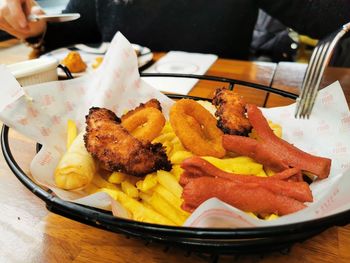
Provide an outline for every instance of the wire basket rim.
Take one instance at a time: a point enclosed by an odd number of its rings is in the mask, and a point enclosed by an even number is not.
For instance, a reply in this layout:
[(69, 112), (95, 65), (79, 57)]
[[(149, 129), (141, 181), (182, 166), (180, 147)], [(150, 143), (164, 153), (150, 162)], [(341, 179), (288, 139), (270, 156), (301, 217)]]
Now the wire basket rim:
[[(131, 231), (131, 235), (136, 235), (140, 232), (157, 239), (157, 234), (165, 234), (168, 241), (172, 238), (178, 239), (178, 243), (183, 245), (187, 242), (192, 242), (193, 246), (213, 246), (218, 242), (225, 248), (225, 244), (229, 247), (234, 247), (236, 241), (238, 246), (245, 245), (249, 246), (249, 241), (255, 244), (267, 242), (271, 242), (276, 238), (280, 239), (286, 235), (290, 236), (292, 244), (298, 241), (296, 236), (304, 234), (315, 235), (332, 226), (339, 225), (344, 225), (350, 222), (350, 210), (344, 211), (339, 213), (316, 219), (289, 224), (272, 226), (241, 228), (207, 228), (175, 226), (169, 226), (140, 222), (133, 220), (120, 218), (116, 217), (109, 213), (98, 211), (95, 209), (78, 204), (63, 200), (42, 188), (29, 178), (17, 163), (12, 154), (9, 144), (9, 126), (3, 125), (1, 133), (1, 146), (5, 160), (16, 177), (32, 192), (45, 202), (48, 210), (74, 220), (80, 222), (115, 232), (123, 232)], [(183, 74), (141, 74), (142, 77), (175, 77), (194, 78), (228, 83), (233, 85), (237, 84), (259, 89), (275, 93), (276, 89), (263, 85), (232, 79), (218, 77), (214, 76)], [(279, 95), (295, 99), (298, 95), (284, 91)], [(174, 96), (178, 98), (184, 95), (168, 94), (169, 97)], [(223, 240), (223, 244), (217, 241)], [(200, 98), (191, 96), (191, 98)], [(213, 245), (211, 241), (215, 241)]]

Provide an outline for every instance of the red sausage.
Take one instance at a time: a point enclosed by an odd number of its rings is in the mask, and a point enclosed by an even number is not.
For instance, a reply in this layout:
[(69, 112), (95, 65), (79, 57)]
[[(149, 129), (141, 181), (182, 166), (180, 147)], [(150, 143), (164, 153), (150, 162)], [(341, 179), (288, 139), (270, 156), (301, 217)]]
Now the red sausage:
[[(181, 178), (180, 182), (183, 186), (190, 180), (189, 178), (199, 177), (202, 176), (217, 177), (228, 180), (235, 183), (246, 184), (254, 184), (271, 192), (280, 195), (292, 198), (298, 200), (302, 202), (312, 202), (313, 198), (309, 187), (307, 183), (303, 182), (296, 182), (279, 180), (282, 178), (287, 179), (286, 175), (294, 175), (291, 173), (284, 172), (281, 177), (277, 174), (271, 177), (259, 177), (251, 175), (242, 175), (231, 173), (226, 172), (216, 167), (207, 161), (199, 157), (195, 156), (183, 161), (181, 166), (185, 171)], [(297, 169), (293, 169), (294, 173), (299, 171)]]
[(254, 183), (237, 183), (226, 179), (204, 176), (202, 177), (194, 178), (188, 181), (184, 188), (182, 197), (184, 201), (182, 208), (187, 211), (191, 212), (205, 201), (213, 197), (217, 198), (224, 202), (244, 211), (262, 214), (266, 213), (268, 214), (275, 213), (279, 215), (286, 215), (301, 210), (306, 206), (301, 202), (286, 196), (275, 194), (264, 188), (259, 187), (259, 185)]
[(331, 159), (312, 155), (301, 150), (291, 144), (276, 136), (270, 128), (266, 119), (256, 105), (246, 105), (249, 120), (258, 135), (259, 140), (254, 143), (251, 140), (253, 139), (232, 135), (223, 135), (223, 145), (226, 150), (238, 153), (242, 155), (248, 156), (276, 171), (281, 171), (284, 166), (298, 168), (303, 171), (306, 171), (315, 175), (322, 179), (329, 176), (331, 164)]

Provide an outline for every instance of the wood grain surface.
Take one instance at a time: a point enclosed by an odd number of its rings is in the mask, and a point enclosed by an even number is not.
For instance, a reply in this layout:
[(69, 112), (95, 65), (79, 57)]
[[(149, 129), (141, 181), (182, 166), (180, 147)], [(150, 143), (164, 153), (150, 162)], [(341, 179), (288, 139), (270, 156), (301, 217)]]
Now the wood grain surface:
[[(191, 262), (195, 263), (216, 261), (223, 262), (258, 262), (271, 263), (282, 262), (286, 263), (295, 262), (350, 262), (350, 225), (343, 227), (334, 227), (304, 242), (295, 244), (289, 251), (277, 252), (261, 255), (231, 256), (222, 256), (217, 259), (175, 248), (167, 248), (163, 245), (157, 244), (146, 244), (142, 241), (94, 228), (54, 214), (46, 210), (44, 203), (24, 187), (11, 172), (1, 154), (0, 159), (0, 262), (113, 262)], [(258, 63), (219, 59), (208, 71), (209, 75), (230, 77), (283, 88), (298, 88), (304, 72), (299, 65), (293, 63), (288, 65), (268, 63)], [(29, 139), (11, 130), (11, 148), (16, 159), (24, 170), (28, 173), (30, 162), (35, 153), (35, 143)], [(191, 91), (191, 95), (211, 97), (213, 91), (218, 85), (201, 82)], [(341, 79), (345, 92), (349, 99), (350, 83), (348, 70), (334, 70), (330, 74), (334, 74), (336, 78)], [(249, 101), (260, 105), (264, 100), (264, 94), (243, 88), (239, 89)], [(273, 96), (269, 96), (268, 105), (283, 104), (291, 103), (291, 101)], [(288, 73), (295, 72), (295, 79)], [(334, 76), (328, 75), (328, 79), (334, 78)]]

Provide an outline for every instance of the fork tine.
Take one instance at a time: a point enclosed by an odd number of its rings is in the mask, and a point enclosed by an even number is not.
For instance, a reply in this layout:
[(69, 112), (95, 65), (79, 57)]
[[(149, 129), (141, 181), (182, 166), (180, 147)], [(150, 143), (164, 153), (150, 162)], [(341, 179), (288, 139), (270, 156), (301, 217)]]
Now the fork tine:
[(319, 86), (322, 78), (322, 76), (327, 65), (328, 64), (334, 49), (334, 48), (340, 39), (342, 37), (349, 31), (350, 27), (350, 23), (349, 23), (345, 25), (344, 25), (342, 29), (332, 35), (332, 39), (329, 43), (328, 48), (324, 56), (323, 60), (322, 67), (319, 74), (316, 85), (317, 89), (312, 95), (312, 97), (310, 107), (307, 113), (307, 115), (308, 119), (311, 114), (317, 95)]
[(310, 84), (310, 78), (314, 70), (315, 64), (314, 62), (318, 55), (318, 54), (320, 47), (318, 44), (313, 52), (311, 58), (310, 57), (310, 62), (307, 68), (307, 70), (303, 80), (301, 93), (298, 99), (297, 104), (296, 112), (295, 113), (295, 117), (300, 117), (303, 107), (304, 108), (306, 97), (309, 91), (310, 87), (309, 82)]
[(314, 50), (307, 68), (306, 73), (303, 80), (301, 93), (297, 101), (295, 113), (295, 118), (309, 118), (311, 114), (318, 92), (321, 80), (325, 69), (328, 64), (334, 49), (339, 40), (350, 30), (350, 22), (349, 22), (333, 33), (326, 38), (320, 41)]
[(314, 81), (314, 86), (312, 91), (311, 92), (309, 101), (307, 102), (307, 106), (308, 106), (305, 112), (304, 111), (304, 116), (306, 116), (306, 118), (309, 118), (311, 114), (319, 88), (320, 83), (323, 75), (323, 73), (329, 61), (331, 55), (333, 51), (334, 47), (339, 40), (338, 36), (339, 38), (339, 35), (344, 35), (346, 31), (339, 31), (341, 32), (336, 32), (334, 33), (325, 40), (327, 40), (324, 45), (323, 51), (320, 56), (319, 58), (318, 71), (315, 76)]
[(307, 118), (309, 118), (314, 105), (315, 100), (318, 92), (319, 87), (325, 67), (326, 66), (325, 61), (327, 59), (328, 55), (331, 50), (330, 48), (332, 43), (330, 42), (325, 44), (324, 48), (319, 60), (318, 69), (315, 75), (313, 84), (313, 89), (311, 93), (310, 92), (310, 97), (308, 102), (308, 106), (304, 114)]
[[(307, 95), (307, 89), (309, 88), (307, 83), (309, 82), (310, 72), (313, 64), (311, 64), (311, 60), (312, 62), (315, 58), (316, 52), (317, 54), (318, 47), (317, 47), (316, 47), (311, 57), (310, 62), (307, 68), (306, 73), (303, 80), (301, 92), (298, 99), (297, 100), (297, 105), (295, 113), (295, 117), (299, 116), (302, 108), (304, 104), (306, 95)], [(317, 51), (316, 49), (317, 48)]]
[(302, 99), (303, 103), (300, 109), (300, 111), (299, 113), (300, 117), (304, 117), (305, 108), (307, 107), (307, 102), (308, 100), (313, 87), (312, 84), (315, 73), (317, 69), (317, 63), (319, 59), (320, 54), (322, 51), (323, 47), (321, 44), (315, 51), (315, 55), (313, 59), (310, 63), (310, 69), (307, 73), (307, 79), (306, 77), (305, 87), (303, 87), (303, 90), (305, 90), (305, 93), (303, 98)]
[(321, 73), (322, 67), (324, 63), (326, 55), (329, 49), (330, 44), (331, 43), (327, 42), (319, 49), (318, 55), (314, 63), (315, 64), (314, 69), (310, 78), (310, 84), (309, 82), (310, 87), (305, 101), (304, 106), (301, 112), (301, 116), (304, 118), (309, 116), (310, 109), (312, 108), (311, 105), (313, 105), (313, 100), (316, 96), (318, 89), (318, 85), (320, 81), (321, 77)]

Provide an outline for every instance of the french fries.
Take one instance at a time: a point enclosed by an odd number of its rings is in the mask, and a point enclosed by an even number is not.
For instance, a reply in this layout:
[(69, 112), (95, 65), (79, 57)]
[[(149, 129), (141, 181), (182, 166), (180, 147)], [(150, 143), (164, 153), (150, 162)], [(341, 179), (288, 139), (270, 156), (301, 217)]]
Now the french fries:
[(142, 203), (130, 197), (122, 191), (105, 188), (101, 188), (100, 191), (108, 194), (114, 199), (119, 202), (126, 209), (131, 213), (133, 219), (138, 221), (152, 223), (168, 225), (175, 225), (175, 223), (146, 206)]
[(273, 220), (278, 218), (279, 216), (275, 214), (272, 214), (267, 216), (263, 219), (270, 221), (268, 220)]
[(268, 122), (271, 129), (272, 129), (276, 136), (278, 136), (280, 139), (282, 136), (282, 127), (278, 124), (274, 123), (271, 121)]
[(173, 195), (169, 190), (158, 184), (154, 189), (154, 191), (146, 193), (142, 192), (140, 193), (140, 197), (144, 203), (148, 205), (148, 206), (156, 211), (160, 214), (172, 221), (177, 225), (182, 225), (190, 214), (181, 209), (182, 200)]
[(239, 157), (224, 159), (220, 159), (213, 157), (208, 156), (206, 157), (201, 157), (206, 160), (215, 166), (219, 168), (224, 171), (238, 174), (259, 175), (266, 175), (263, 169), (263, 165), (257, 163), (252, 159), (248, 157)]
[(126, 176), (126, 174), (119, 172), (113, 172), (108, 178), (108, 182), (115, 184), (120, 184), (125, 180)]
[(187, 217), (176, 210), (173, 205), (170, 204), (165, 200), (157, 193), (153, 193), (150, 199), (151, 206), (158, 212), (162, 215), (167, 217), (177, 225), (181, 226), (185, 221)]
[(173, 222), (177, 225), (182, 225), (190, 214), (183, 210), (182, 211), (181, 205), (183, 201), (181, 198), (182, 188), (174, 175), (168, 172), (163, 171), (159, 171), (156, 173), (150, 174), (146, 176), (144, 180), (139, 181), (136, 183), (137, 187), (140, 191), (139, 195), (143, 203), (149, 207)]
[[(190, 214), (181, 208), (183, 201), (181, 197), (183, 189), (179, 183), (180, 177), (183, 172), (181, 164), (185, 159), (194, 155), (185, 149), (176, 135), (168, 121), (164, 127), (160, 135), (154, 139), (152, 143), (162, 143), (173, 166), (172, 170), (168, 172), (162, 170), (149, 174), (143, 178), (138, 178), (119, 172), (114, 172), (107, 175), (100, 175), (98, 169), (95, 173), (90, 184), (83, 189), (88, 194), (92, 194), (98, 192), (105, 192), (122, 205), (127, 211), (132, 219), (143, 222), (179, 226), (183, 225)], [(272, 176), (274, 172), (264, 167), (250, 158), (242, 156), (238, 157), (220, 159), (206, 156), (202, 158), (208, 161), (217, 167), (225, 171), (233, 173), (261, 176)], [(67, 121), (67, 148), (68, 150), (77, 136), (77, 128), (73, 120)], [(280, 126), (270, 122), (270, 127), (281, 137), (282, 131)], [(273, 220), (279, 216), (272, 214), (264, 217), (265, 220)], [(255, 137), (254, 131), (249, 135)], [(248, 213), (257, 218), (256, 214)]]
[(174, 164), (181, 164), (185, 159), (190, 157), (194, 155), (191, 152), (187, 151), (179, 150), (181, 151), (175, 151), (170, 158), (171, 163)]
[(129, 196), (133, 198), (137, 198), (139, 195), (138, 189), (131, 183), (128, 181), (126, 180), (121, 183), (121, 187), (124, 193), (125, 193)]
[(176, 179), (171, 173), (162, 170), (158, 170), (160, 171), (157, 171), (157, 176), (159, 184), (166, 188), (167, 189), (176, 196), (176, 197), (181, 198), (182, 192), (182, 188), (181, 186)]
[(114, 190), (120, 190), (120, 187), (119, 187), (114, 184), (110, 183), (102, 178), (99, 174), (96, 173), (93, 178), (92, 180), (92, 184), (93, 184), (99, 188), (104, 188)]
[[(273, 121), (268, 120), (268, 123), (270, 127), (276, 136), (280, 138), (282, 137), (282, 127), (278, 124), (271, 122)], [(256, 139), (258, 138), (258, 137), (254, 129), (253, 129), (251, 133), (250, 132), (249, 137)]]
[(182, 169), (180, 165), (173, 165), (173, 167), (171, 171), (171, 172), (175, 177), (178, 182), (180, 179), (180, 177), (184, 170)]
[(143, 192), (146, 193), (151, 189), (156, 186), (158, 182), (157, 178), (157, 174), (155, 173), (151, 173), (153, 174), (148, 174), (144, 179), (137, 182), (136, 185), (137, 189), (138, 189)]
[(186, 217), (188, 217), (190, 214), (182, 209), (181, 207), (183, 200), (179, 198), (178, 198), (174, 195), (167, 189), (160, 185), (158, 185), (154, 190), (154, 192), (160, 195), (165, 200), (170, 204), (172, 204), (175, 209), (182, 215)]
[(66, 145), (67, 149), (69, 149), (72, 143), (77, 136), (77, 128), (76, 124), (73, 120), (69, 119), (67, 122), (67, 141)]

